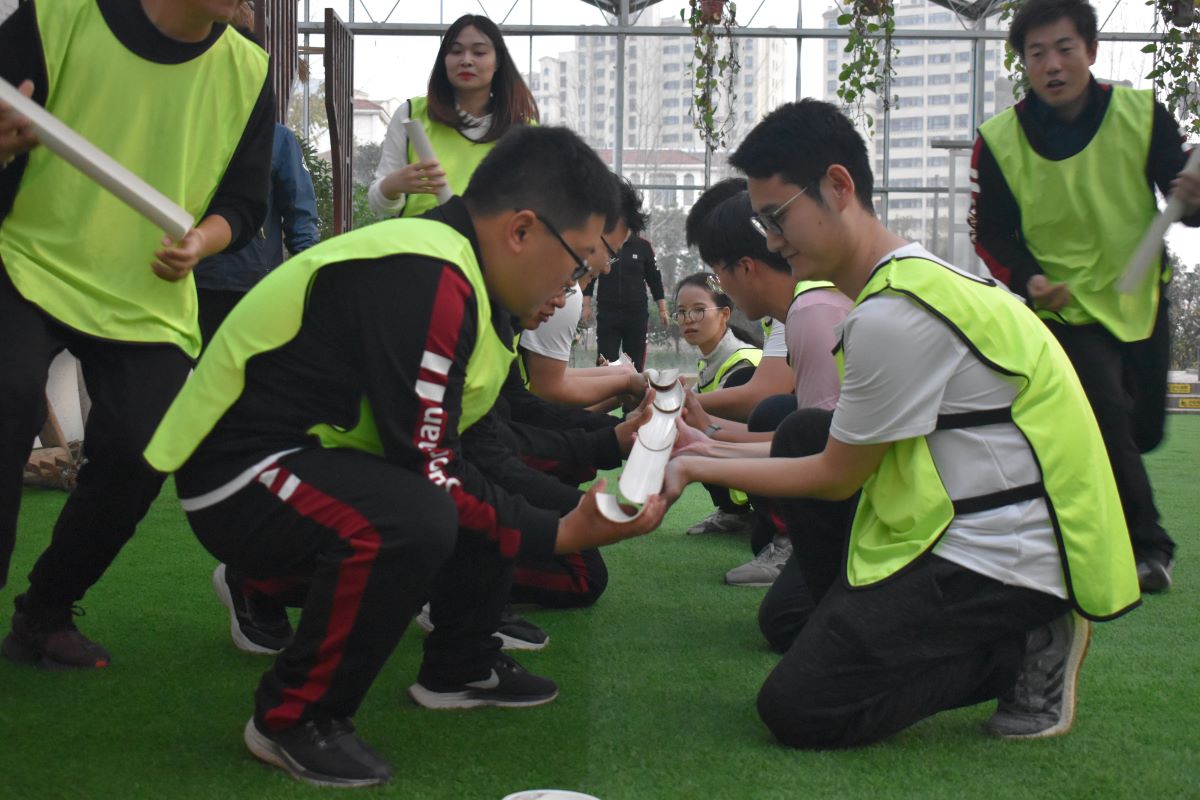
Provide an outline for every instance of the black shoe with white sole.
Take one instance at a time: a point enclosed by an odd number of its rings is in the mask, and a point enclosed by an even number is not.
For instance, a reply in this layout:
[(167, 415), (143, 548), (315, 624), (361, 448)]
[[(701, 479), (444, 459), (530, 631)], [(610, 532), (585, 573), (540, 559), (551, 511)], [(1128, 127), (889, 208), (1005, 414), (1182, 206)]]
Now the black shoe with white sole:
[[(534, 651), (544, 649), (549, 643), (549, 635), (536, 624), (514, 612), (511, 605), (506, 607), (502, 613), (499, 626), (493, 635), (500, 640), (502, 650), (519, 650)], [(427, 602), (413, 620), (425, 633), (430, 633), (435, 629), (430, 614), (430, 607)]]
[(366, 787), (386, 783), (393, 777), (389, 765), (356, 735), (352, 724), (348, 719), (311, 721), (276, 732), (265, 731), (252, 717), (244, 727), (244, 741), (251, 753), (260, 760), (284, 770), (295, 778), (317, 786), (347, 787)]
[(287, 615), (286, 607), (263, 598), (251, 598), (243, 591), (242, 584), (228, 569), (225, 564), (218, 564), (212, 575), (212, 582), (215, 593), (230, 614), (230, 633), (235, 646), (244, 652), (268, 655), (277, 654), (292, 642), (293, 630)]
[(409, 688), (410, 697), (421, 706), (432, 709), (462, 709), (480, 707), (530, 707), (549, 703), (558, 696), (557, 686), (553, 680), (529, 672), (507, 654), (498, 653), (488, 675), (477, 680), (459, 683), (442, 681), (426, 676), (421, 678)]

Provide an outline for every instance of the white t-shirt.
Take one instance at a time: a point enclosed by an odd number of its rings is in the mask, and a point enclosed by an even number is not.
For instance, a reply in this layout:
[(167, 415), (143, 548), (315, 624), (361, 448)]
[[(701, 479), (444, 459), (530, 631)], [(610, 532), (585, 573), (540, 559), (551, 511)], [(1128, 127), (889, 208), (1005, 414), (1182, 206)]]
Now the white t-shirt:
[(566, 302), (563, 308), (559, 309), (546, 321), (533, 330), (524, 330), (520, 336), (520, 347), (551, 359), (569, 363), (576, 330), (582, 314), (582, 292), (578, 291), (578, 284), (574, 284), (576, 291), (566, 298)]
[(785, 333), (785, 325), (778, 320), (774, 320), (769, 333), (765, 339), (763, 349), (763, 357), (770, 357), (787, 358), (788, 354)]
[[(874, 444), (926, 436), (937, 469), (952, 501), (970, 498), (1038, 482), (1041, 473), (1026, 439), (1014, 424), (1008, 423), (962, 429), (935, 430), (938, 416), (1010, 406), (1019, 388), (1017, 380), (993, 371), (977, 358), (950, 327), (908, 297), (887, 294), (874, 297), (853, 309), (842, 325), (846, 369), (830, 435), (847, 444)], [(1045, 501), (1039, 498), (980, 512), (956, 516), (934, 550), (938, 556), (1001, 582), (1067, 598), (1058, 549)], [(909, 244), (884, 258), (920, 257), (944, 263), (916, 244)]]
[[(402, 194), (395, 200), (387, 198), (382, 192), (380, 186), (382, 180), (396, 170), (408, 165), (407, 134), (402, 122), (411, 117), (411, 101), (407, 101), (391, 118), (381, 149), (380, 160), (368, 192), (368, 204), (373, 213), (379, 216), (395, 216), (404, 208), (407, 195)], [(462, 134), (472, 141), (478, 141), (490, 130), (493, 116), (476, 117), (459, 109), (459, 114), (468, 125), (462, 129)]]

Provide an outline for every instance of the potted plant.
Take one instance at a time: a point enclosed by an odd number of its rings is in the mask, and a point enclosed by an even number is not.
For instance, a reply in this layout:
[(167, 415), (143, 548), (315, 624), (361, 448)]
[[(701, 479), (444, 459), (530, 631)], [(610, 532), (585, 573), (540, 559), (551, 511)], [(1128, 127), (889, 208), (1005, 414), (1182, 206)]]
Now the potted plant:
[(895, 73), (893, 59), (897, 51), (892, 39), (895, 29), (893, 0), (852, 0), (848, 8), (843, 7), (836, 23), (848, 29), (847, 43), (843, 50), (847, 57), (840, 70), (837, 94), (845, 106), (852, 111), (852, 116), (865, 122), (868, 132), (874, 129), (874, 117), (867, 109), (866, 101), (869, 95), (875, 96), (877, 109), (887, 111), (897, 100), (891, 93), (891, 80)]
[[(736, 25), (736, 4), (730, 0), (688, 0), (688, 6), (680, 12), (681, 19), (688, 24), (693, 38), (693, 58), (690, 70), (693, 80), (691, 113), (694, 127), (700, 132), (707, 148), (715, 150), (723, 147), (734, 122), (733, 105), (736, 98), (736, 77), (740, 69), (733, 29)], [(722, 102), (727, 104), (723, 114), (719, 107)]]
[(1200, 87), (1196, 84), (1200, 73), (1200, 18), (1193, 0), (1148, 0), (1147, 4), (1155, 7), (1162, 21), (1161, 38), (1144, 46), (1141, 51), (1153, 55), (1153, 67), (1146, 77), (1152, 80), (1159, 99), (1176, 112), (1185, 131), (1192, 136), (1200, 136)]

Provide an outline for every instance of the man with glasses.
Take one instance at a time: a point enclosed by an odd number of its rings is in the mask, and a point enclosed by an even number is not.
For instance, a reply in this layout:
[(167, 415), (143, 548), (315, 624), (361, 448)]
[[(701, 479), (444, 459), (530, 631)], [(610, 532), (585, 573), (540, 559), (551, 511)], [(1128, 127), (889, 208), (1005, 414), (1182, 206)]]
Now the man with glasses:
[[(837, 342), (836, 328), (844, 319), (852, 303), (828, 282), (797, 281), (784, 258), (770, 250), (762, 231), (774, 229), (787, 209), (782, 207), (772, 216), (753, 216), (745, 179), (733, 178), (722, 181), (701, 195), (687, 218), (687, 239), (719, 278), (722, 289), (749, 318), (764, 318), (772, 322), (760, 364), (747, 384), (689, 397), (688, 424), (718, 440), (729, 442), (770, 442), (786, 417), (800, 409), (832, 409), (838, 398), (839, 380), (832, 351)], [(750, 498), (756, 513), (743, 520), (750, 533), (754, 559), (727, 571), (726, 583), (739, 586), (772, 585), (792, 555), (792, 544), (767, 511), (765, 498)], [(732, 526), (710, 518), (689, 529), (689, 533), (726, 532)]]
[(662, 277), (656, 265), (653, 248), (643, 236), (649, 217), (642, 207), (640, 196), (625, 179), (620, 179), (626, 186), (621, 193), (621, 220), (627, 230), (624, 236), (606, 237), (610, 259), (610, 271), (584, 290), (583, 317), (585, 323), (591, 319), (593, 294), (596, 302), (598, 357), (605, 363), (615, 364), (623, 353), (628, 355), (639, 374), (645, 368), (648, 321), (646, 294), (647, 286), (656, 305), (661, 325), (666, 328), (669, 323)]
[(626, 401), (637, 402), (646, 390), (645, 378), (630, 366), (569, 367), (576, 331), (581, 317), (584, 297), (596, 279), (609, 274), (618, 257), (611, 243), (625, 240), (629, 236), (628, 209), (640, 211), (640, 198), (627, 180), (614, 178), (620, 194), (622, 211), (611, 229), (605, 231), (601, 238), (602, 248), (598, 248), (589, 260), (591, 267), (578, 277), (576, 282), (565, 288), (565, 304), (533, 329), (525, 330), (520, 337), (519, 358), (529, 389), (544, 400), (565, 405), (607, 411)]
[[(888, 231), (873, 213), (873, 177), (866, 145), (847, 118), (829, 103), (806, 99), (774, 110), (748, 135), (729, 162), (749, 176), (749, 194), (770, 247), (786, 258), (796, 278), (829, 280), (857, 303), (841, 327), (842, 390), (833, 414), (802, 413), (789, 417), (770, 446), (714, 443), (695, 435), (680, 443), (707, 457), (678, 456), (668, 465), (663, 494), (673, 500), (690, 481), (703, 480), (780, 498), (810, 604), (799, 608), (790, 646), (759, 692), (758, 713), (781, 743), (808, 750), (853, 747), (880, 741), (939, 711), (1000, 699), (985, 729), (994, 736), (1017, 739), (1061, 735), (1073, 725), (1078, 674), (1089, 642), (1089, 619), (1113, 619), (1140, 602), (1135, 568), (1116, 488), (1095, 419), (1066, 354), (1038, 318), (1004, 288), (943, 263), (920, 247)], [(850, 498), (862, 489), (855, 513), (841, 532), (805, 528), (804, 507)], [(793, 576), (784, 571), (772, 593)]]
[(303, 586), (303, 611), (294, 637), (261, 680), (243, 740), (254, 755), (308, 783), (360, 787), (389, 781), (391, 768), (356, 735), (350, 721), (408, 624), (427, 599), (433, 604), (436, 628), (424, 642), (424, 661), (409, 695), (426, 707), (531, 706), (554, 700), (558, 688), (500, 652), (494, 633), (506, 601), (514, 556), (573, 552), (653, 530), (662, 517), (662, 502), (653, 498), (637, 522), (616, 526), (598, 513), (592, 491), (561, 519), (499, 489), (461, 457), (460, 435), (491, 409), (513, 358), (511, 316), (526, 316), (557, 292), (597, 247), (605, 219), (616, 214), (609, 172), (591, 149), (564, 127), (514, 129), (482, 160), (463, 195), (417, 218), (385, 221), (319, 244), (273, 271), (233, 310), (159, 427), (145, 453), (152, 467), (176, 474), (176, 484), (191, 526), (203, 545), (265, 595), (282, 596)]

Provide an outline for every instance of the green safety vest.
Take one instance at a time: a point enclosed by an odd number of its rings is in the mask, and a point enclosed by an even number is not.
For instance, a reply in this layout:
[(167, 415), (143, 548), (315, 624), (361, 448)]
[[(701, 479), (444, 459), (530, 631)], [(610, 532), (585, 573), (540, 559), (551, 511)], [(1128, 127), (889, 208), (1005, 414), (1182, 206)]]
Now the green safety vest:
[(710, 382), (703, 385), (697, 385), (696, 389), (697, 393), (707, 393), (715, 391), (721, 387), (725, 377), (733, 368), (745, 363), (756, 366), (760, 363), (762, 356), (762, 350), (751, 346), (747, 346), (732, 353), (721, 365)]
[[(265, 82), (268, 54), (230, 26), (204, 54), (180, 64), (155, 64), (127, 50), (110, 30), (94, 0), (57, 0), (35, 6), (48, 80), (47, 110), (198, 219), (206, 211), (230, 162)], [(201, 348), (193, 277), (170, 283), (155, 276), (148, 265), (161, 245), (162, 231), (44, 146), (32, 150), (9, 215), (0, 224), (0, 256), (19, 294), (70, 328), (107, 340), (175, 344), (194, 358)]]
[[(793, 294), (793, 301), (802, 294), (811, 291), (819, 289), (836, 289), (835, 285), (831, 282), (818, 280), (812, 281), (807, 280), (797, 281), (794, 287)], [(775, 322), (774, 319), (768, 316), (760, 323), (764, 334), (764, 338), (769, 338)]]
[(925, 436), (894, 442), (864, 485), (851, 531), (846, 576), (851, 587), (868, 586), (893, 576), (932, 549), (958, 513), (970, 513), (1039, 497), (1045, 499), (1058, 543), (1065, 582), (1071, 602), (1080, 613), (1095, 620), (1115, 617), (1139, 603), (1140, 596), (1128, 531), (1110, 465), (1097, 423), (1071, 363), (1057, 342), (1019, 300), (994, 282), (963, 275), (926, 259), (904, 257), (879, 266), (857, 299), (856, 306), (882, 294), (905, 296), (947, 324), (986, 365), (1001, 374), (1019, 379), (1020, 387), (1011, 407), (938, 418), (938, 429), (962, 428), (1007, 422), (1015, 424), (1028, 441), (1041, 471), (1041, 482), (983, 497), (951, 501), (939, 476)]
[(1073, 298), (1060, 312), (1038, 311), (1039, 316), (1074, 325), (1100, 323), (1121, 341), (1139, 341), (1149, 337), (1155, 324), (1162, 280), (1160, 256), (1133, 292), (1123, 295), (1116, 287), (1133, 253), (1158, 210), (1154, 193), (1145, 176), (1154, 112), (1152, 92), (1113, 85), (1108, 110), (1092, 140), (1081, 152), (1067, 159), (1052, 161), (1037, 154), (1028, 142), (1014, 109), (1009, 109), (984, 123), (979, 131), (995, 158), (1020, 210), (1022, 240), (1051, 282), (1067, 282)]
[[(399, 255), (419, 255), (458, 266), (471, 285), (475, 295), (477, 337), (467, 365), (458, 430), (463, 431), (483, 416), (494, 404), (515, 354), (497, 335), (491, 321), (491, 303), (471, 241), (447, 225), (429, 219), (396, 219), (384, 221), (331, 239), (309, 249), (272, 271), (235, 307), (210, 344), (193, 375), (171, 405), (145, 452), (146, 460), (159, 471), (174, 472), (182, 466), (244, 390), (246, 365), (252, 357), (287, 345), (299, 332), (309, 293), (318, 272), (347, 263)], [(350, 430), (322, 423), (307, 430), (325, 447), (347, 447), (383, 456), (383, 450), (372, 410), (366, 397), (362, 398), (359, 422)]]
[[(421, 122), (453, 193), (462, 196), (476, 168), (495, 145), (495, 141), (484, 143), (474, 142), (456, 129), (434, 121), (429, 117), (426, 96), (410, 99), (410, 118)], [(417, 216), (437, 206), (437, 196), (433, 194), (414, 193), (407, 196), (401, 215), (406, 217)], [(410, 141), (407, 148), (409, 163), (415, 163), (419, 159)]]

